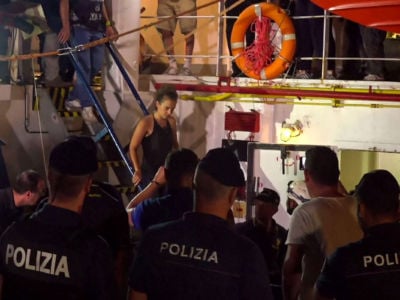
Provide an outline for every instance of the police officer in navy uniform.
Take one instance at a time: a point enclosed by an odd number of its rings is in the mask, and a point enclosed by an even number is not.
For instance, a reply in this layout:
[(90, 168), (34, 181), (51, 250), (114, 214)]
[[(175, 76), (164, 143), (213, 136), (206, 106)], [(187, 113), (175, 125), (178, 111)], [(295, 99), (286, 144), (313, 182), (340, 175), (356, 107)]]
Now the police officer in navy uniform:
[[(106, 240), (110, 247), (113, 256), (114, 272), (117, 285), (118, 299), (126, 299), (127, 287), (127, 275), (131, 257), (130, 232), (127, 214), (120, 192), (113, 186), (105, 182), (93, 181), (89, 193), (86, 198), (82, 210), (82, 217), (84, 225), (94, 230), (99, 235)], [(67, 139), (75, 139), (80, 142), (92, 153), (91, 156), (97, 158), (97, 148), (95, 143), (91, 137), (85, 136), (71, 136)]]
[(114, 271), (114, 275), (116, 280), (118, 295), (118, 299), (126, 299), (127, 287), (127, 277), (131, 256), (130, 233), (127, 213), (124, 206), (121, 195), (115, 187), (107, 183), (103, 182), (95, 181), (92, 185), (84, 203), (82, 211), (82, 217), (84, 225), (94, 230), (99, 235), (106, 240), (110, 247), (113, 259)]
[(218, 148), (209, 151), (205, 157), (198, 164), (194, 178), (195, 200), (194, 212), (186, 213), (181, 220), (161, 224), (150, 227), (144, 235), (138, 254), (130, 274), (129, 284), (131, 289), (130, 300), (143, 299), (253, 299), (272, 299), (267, 270), (262, 254), (256, 245), (251, 241), (233, 231), (226, 221), (228, 213), (235, 199), (239, 187), (245, 185), (244, 176), (236, 156), (228, 149)]
[[(127, 287), (127, 276), (131, 253), (129, 226), (127, 215), (122, 199), (121, 194), (111, 185), (105, 182), (93, 181), (90, 190), (85, 199), (81, 213), (83, 225), (93, 230), (104, 239), (109, 245), (112, 254), (114, 265), (114, 272), (117, 285), (118, 299), (126, 299)], [(91, 158), (97, 161), (97, 148), (92, 138), (87, 136), (69, 136), (66, 140), (73, 140), (78, 143), (89, 153)], [(41, 203), (41, 207), (48, 203), (47, 199)]]
[(112, 266), (112, 259), (111, 252), (106, 242), (93, 232), (83, 227), (80, 215), (84, 201), (92, 182), (92, 175), (97, 169), (97, 161), (78, 140), (68, 140), (59, 144), (52, 150), (49, 160), (49, 172), (48, 176), (50, 191), (50, 203), (29, 218), (15, 223), (8, 228), (0, 238), (0, 259), (1, 289), (2, 299), (105, 299), (115, 299), (115, 287)]
[(355, 194), (358, 201), (359, 220), (365, 234), (363, 239), (338, 249), (328, 258), (316, 285), (316, 299), (356, 299), (371, 300), (381, 299), (390, 300), (399, 299), (400, 265), (400, 228), (398, 211), (399, 205), (399, 184), (391, 173), (385, 170), (376, 170), (364, 175), (357, 187)]
[(272, 217), (278, 212), (280, 201), (280, 195), (275, 191), (265, 187), (261, 192), (256, 195), (254, 200), (255, 206), (255, 217), (244, 222), (235, 225), (235, 230), (253, 241), (257, 244), (262, 252), (268, 268), (273, 295), (275, 300), (282, 299), (281, 276), (281, 271), (286, 251), (285, 243), (287, 235), (287, 230), (277, 223)]

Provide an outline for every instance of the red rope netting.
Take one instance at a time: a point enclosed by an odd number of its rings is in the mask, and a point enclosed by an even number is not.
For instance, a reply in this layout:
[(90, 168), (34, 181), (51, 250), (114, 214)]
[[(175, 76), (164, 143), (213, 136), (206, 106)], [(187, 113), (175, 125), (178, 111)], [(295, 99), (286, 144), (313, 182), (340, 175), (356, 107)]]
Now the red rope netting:
[(260, 73), (262, 69), (271, 64), (273, 59), (272, 58), (276, 47), (272, 44), (270, 36), (272, 27), (271, 24), (271, 20), (267, 17), (262, 17), (257, 19), (252, 23), (251, 27), (251, 31), (255, 33), (255, 39), (253, 43), (245, 49), (244, 54), (246, 58), (247, 63), (246, 68), (253, 70), (257, 73)]

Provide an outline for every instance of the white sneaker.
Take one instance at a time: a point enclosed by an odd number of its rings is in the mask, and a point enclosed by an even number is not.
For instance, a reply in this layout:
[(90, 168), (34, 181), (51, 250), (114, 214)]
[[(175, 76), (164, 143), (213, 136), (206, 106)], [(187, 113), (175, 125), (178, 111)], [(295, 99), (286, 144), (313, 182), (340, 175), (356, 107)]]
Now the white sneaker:
[(93, 123), (98, 122), (98, 120), (94, 113), (92, 105), (87, 107), (83, 107), (81, 114), (85, 122), (89, 123)]
[(68, 111), (78, 111), (82, 109), (82, 108), (81, 104), (79, 100), (75, 99), (76, 100), (66, 100), (64, 106), (65, 104), (65, 109)]
[(297, 70), (295, 75), (294, 78), (297, 79), (311, 79), (312, 76), (305, 70)]
[(187, 67), (183, 67), (179, 74), (179, 75), (186, 76), (191, 76), (192, 74), (191, 70)]
[(178, 68), (174, 66), (169, 66), (165, 72), (164, 73), (164, 74), (169, 75), (177, 75), (178, 73)]
[(382, 76), (375, 74), (369, 74), (365, 76), (364, 79), (364, 80), (369, 81), (384, 81), (384, 78)]
[(330, 80), (335, 80), (336, 78), (333, 72), (333, 70), (327, 70), (327, 71), (325, 79)]

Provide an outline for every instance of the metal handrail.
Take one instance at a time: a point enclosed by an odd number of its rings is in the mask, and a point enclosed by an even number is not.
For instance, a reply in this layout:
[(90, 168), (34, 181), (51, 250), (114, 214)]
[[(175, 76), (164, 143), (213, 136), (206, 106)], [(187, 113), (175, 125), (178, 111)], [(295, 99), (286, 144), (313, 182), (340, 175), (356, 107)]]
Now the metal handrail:
[(134, 172), (132, 165), (127, 156), (113, 129), (111, 124), (109, 120), (96, 95), (92, 89), (89, 82), (85, 77), (83, 69), (74, 51), (70, 48), (69, 52), (69, 56), (75, 68), (78, 77), (82, 81), (86, 91), (88, 92), (91, 101), (108, 132), (120, 155), (126, 165), (131, 176), (133, 176)]
[[(307, 60), (321, 60), (322, 68), (321, 78), (325, 77), (327, 70), (327, 62), (332, 60), (345, 61), (370, 61), (374, 60), (379, 61), (391, 61), (395, 62), (400, 61), (400, 58), (376, 57), (372, 58), (354, 57), (332, 57), (328, 56), (329, 42), (329, 36), (328, 31), (331, 27), (329, 23), (331, 19), (342, 18), (341, 16), (333, 15), (326, 10), (324, 10), (324, 15), (306, 16), (291, 16), (292, 19), (301, 19), (322, 18), (324, 19), (323, 50), (323, 55), (319, 57), (299, 57), (296, 59)], [(224, 53), (226, 53), (228, 49), (223, 49), (223, 42), (225, 33), (224, 22), (225, 19), (234, 19), (238, 17), (232, 16), (220, 15), (224, 7), (224, 0), (221, 0), (218, 7), (218, 14), (219, 18), (218, 27), (218, 34), (217, 53), (215, 53), (204, 55), (195, 54), (191, 55), (174, 55), (175, 57), (180, 58), (190, 57), (193, 58), (216, 58), (216, 76), (219, 76), (222, 68), (223, 60), (229, 58), (231, 61), (234, 57)], [(210, 16), (205, 15), (201, 16), (180, 16), (176, 18), (192, 18), (205, 19), (216, 18), (216, 16)], [(147, 57), (167, 57), (167, 54), (146, 54)], [(141, 19), (147, 19), (152, 18), (161, 19), (167, 17), (147, 16), (141, 16)]]

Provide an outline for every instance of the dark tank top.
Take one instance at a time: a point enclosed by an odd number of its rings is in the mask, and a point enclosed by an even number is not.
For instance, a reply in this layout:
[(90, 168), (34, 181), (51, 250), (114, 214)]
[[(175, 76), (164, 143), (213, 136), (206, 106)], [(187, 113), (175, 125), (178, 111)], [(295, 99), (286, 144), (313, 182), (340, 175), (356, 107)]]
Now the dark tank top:
[(154, 124), (153, 132), (148, 136), (144, 137), (142, 141), (143, 154), (142, 171), (142, 175), (143, 177), (142, 182), (146, 181), (149, 182), (153, 177), (157, 171), (160, 166), (164, 165), (165, 159), (168, 153), (172, 150), (173, 144), (173, 134), (172, 129), (168, 121), (167, 125), (164, 129), (160, 126), (153, 116)]

